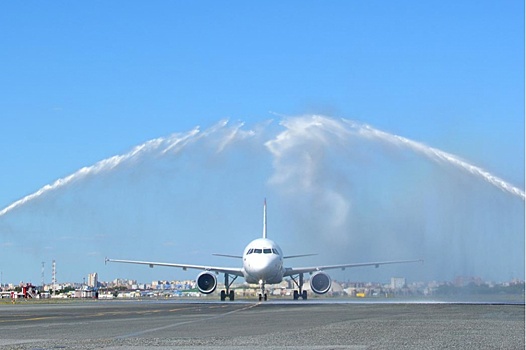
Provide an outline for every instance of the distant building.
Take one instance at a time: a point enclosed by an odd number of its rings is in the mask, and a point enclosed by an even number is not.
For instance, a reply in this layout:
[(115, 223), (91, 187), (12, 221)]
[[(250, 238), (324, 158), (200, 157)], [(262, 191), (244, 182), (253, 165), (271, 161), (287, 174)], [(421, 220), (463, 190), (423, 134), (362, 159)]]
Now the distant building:
[(484, 282), (480, 277), (462, 276), (458, 276), (453, 280), (453, 285), (457, 287), (464, 287), (473, 284), (477, 286), (484, 284)]
[(97, 288), (98, 286), (98, 275), (95, 271), (95, 273), (92, 273), (88, 274), (88, 286), (93, 288)]
[(395, 289), (401, 289), (405, 287), (406, 285), (406, 280), (407, 279), (403, 278), (392, 277), (391, 280), (391, 289), (397, 290)]

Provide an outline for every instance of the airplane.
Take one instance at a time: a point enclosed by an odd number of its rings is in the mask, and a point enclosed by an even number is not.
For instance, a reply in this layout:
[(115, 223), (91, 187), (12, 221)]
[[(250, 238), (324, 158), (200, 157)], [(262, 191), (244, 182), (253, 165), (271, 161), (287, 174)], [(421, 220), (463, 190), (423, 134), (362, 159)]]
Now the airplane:
[(303, 290), (304, 274), (307, 273), (311, 274), (310, 283), (311, 290), (317, 294), (325, 294), (330, 290), (332, 282), (330, 277), (324, 270), (369, 266), (373, 266), (377, 268), (381, 265), (421, 262), (424, 260), (412, 260), (354, 263), (315, 266), (311, 267), (284, 267), (284, 259), (295, 258), (316, 255), (312, 254), (292, 255), (286, 256), (275, 242), (267, 238), (267, 207), (265, 199), (263, 209), (263, 237), (251, 241), (245, 248), (242, 255), (212, 254), (218, 256), (242, 259), (242, 267), (236, 268), (172, 263), (112, 259), (106, 258), (104, 262), (126, 263), (148, 265), (151, 269), (155, 266), (163, 266), (181, 268), (185, 270), (190, 269), (203, 270), (196, 278), (198, 290), (204, 294), (210, 294), (214, 292), (217, 286), (217, 274), (224, 273), (224, 283), (225, 289), (220, 292), (220, 300), (224, 302), (228, 296), (229, 301), (234, 301), (234, 291), (230, 288), (235, 280), (239, 277), (243, 277), (248, 284), (259, 284), (259, 301), (267, 300), (268, 296), (265, 288), (266, 284), (277, 284), (282, 282), (285, 277), (290, 277), (298, 289), (293, 291), (293, 300), (307, 299), (307, 291)]

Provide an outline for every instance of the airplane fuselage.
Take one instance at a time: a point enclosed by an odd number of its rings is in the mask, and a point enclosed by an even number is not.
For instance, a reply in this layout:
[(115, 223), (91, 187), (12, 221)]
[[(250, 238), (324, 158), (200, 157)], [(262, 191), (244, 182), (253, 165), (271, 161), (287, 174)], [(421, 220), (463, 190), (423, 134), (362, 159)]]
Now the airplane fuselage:
[(244, 250), (243, 255), (243, 272), (244, 278), (247, 283), (270, 284), (275, 284), (280, 283), (283, 279), (284, 272), (283, 263), (283, 254), (281, 248), (272, 240), (265, 238), (259, 238), (249, 243)]

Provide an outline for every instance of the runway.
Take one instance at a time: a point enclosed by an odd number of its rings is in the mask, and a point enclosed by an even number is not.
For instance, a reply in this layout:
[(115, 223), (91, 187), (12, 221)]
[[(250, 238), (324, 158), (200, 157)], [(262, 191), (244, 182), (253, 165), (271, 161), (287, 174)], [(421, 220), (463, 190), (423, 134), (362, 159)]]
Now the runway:
[(246, 302), (197, 302), (163, 300), (159, 301), (79, 301), (50, 304), (34, 303), (0, 304), (0, 348), (5, 349), (149, 349), (328, 349), (440, 349), (447, 348), (470, 349), (525, 349), (525, 305), (410, 303), (286, 302), (273, 301), (264, 303)]

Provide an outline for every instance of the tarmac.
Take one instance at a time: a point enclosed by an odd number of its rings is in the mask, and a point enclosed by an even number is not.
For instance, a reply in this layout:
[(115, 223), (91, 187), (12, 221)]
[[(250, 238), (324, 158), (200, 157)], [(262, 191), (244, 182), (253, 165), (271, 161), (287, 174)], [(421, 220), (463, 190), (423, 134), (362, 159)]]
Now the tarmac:
[(0, 304), (0, 349), (60, 349), (111, 349), (115, 350), (134, 349), (139, 350), (162, 349), (299, 349), (525, 349), (525, 304), (408, 303), (380, 303), (325, 300), (249, 302), (245, 301), (227, 302), (205, 302), (162, 300), (153, 301), (99, 301), (35, 303)]

